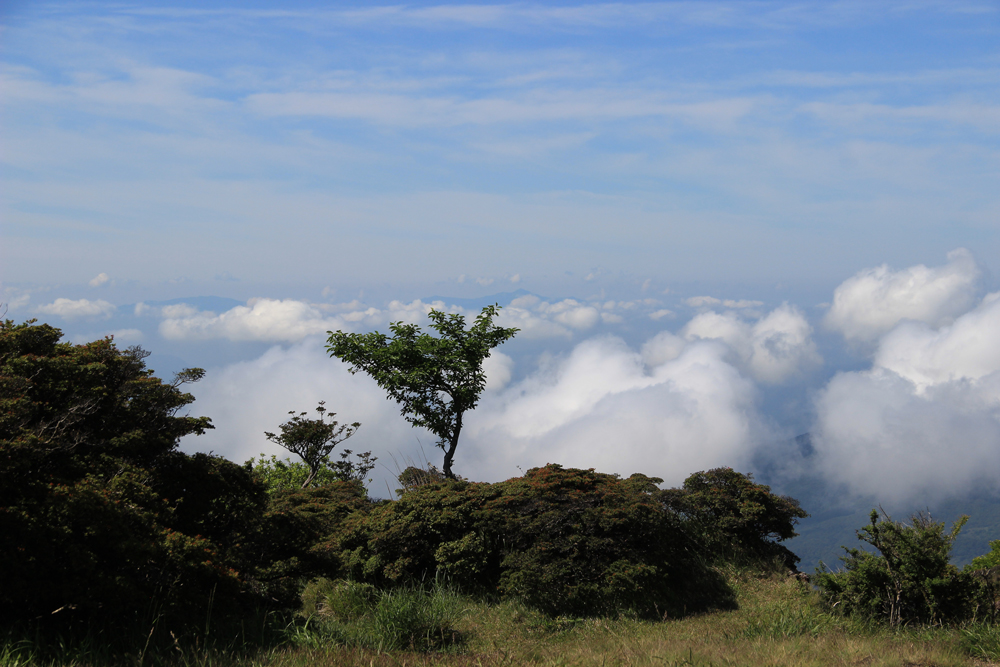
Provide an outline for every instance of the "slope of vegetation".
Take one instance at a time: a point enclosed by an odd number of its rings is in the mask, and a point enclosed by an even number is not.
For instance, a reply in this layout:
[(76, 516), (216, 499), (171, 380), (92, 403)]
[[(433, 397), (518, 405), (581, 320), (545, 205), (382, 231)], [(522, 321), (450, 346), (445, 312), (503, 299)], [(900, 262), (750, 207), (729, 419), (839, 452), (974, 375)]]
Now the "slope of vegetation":
[(403, 471), (398, 500), (372, 501), (361, 483), (371, 463), (370, 453), (328, 461), (340, 432), (323, 409), (314, 421), (301, 413), (281, 429), (289, 440), (304, 434), (313, 445), (303, 464), (261, 459), (242, 466), (212, 455), (187, 455), (176, 449), (179, 437), (213, 428), (208, 418), (181, 414), (194, 399), (181, 388), (203, 374), (190, 368), (169, 383), (152, 376), (138, 347), (120, 351), (110, 339), (71, 346), (50, 326), (6, 321), (0, 332), (0, 665), (303, 665), (310, 664), (769, 665), (959, 665), (1000, 655), (1000, 637), (994, 628), (1000, 545), (962, 572), (947, 563), (954, 535), (928, 519), (902, 524), (875, 516), (861, 532), (877, 551), (848, 553), (846, 572), (821, 574), (818, 593), (794, 570), (798, 558), (781, 544), (806, 514), (794, 499), (777, 496), (750, 476), (725, 468), (694, 473), (680, 489), (659, 489), (660, 479), (637, 473), (628, 478), (550, 465), (492, 485), (447, 478), (436, 469)]

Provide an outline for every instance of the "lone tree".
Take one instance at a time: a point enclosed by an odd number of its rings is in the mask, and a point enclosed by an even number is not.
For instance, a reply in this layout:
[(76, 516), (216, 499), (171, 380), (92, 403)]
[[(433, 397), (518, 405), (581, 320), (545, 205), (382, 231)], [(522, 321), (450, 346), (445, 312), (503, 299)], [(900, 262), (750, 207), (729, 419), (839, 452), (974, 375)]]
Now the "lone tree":
[(475, 408), (486, 381), (483, 363), (492, 349), (513, 337), (519, 330), (515, 328), (503, 328), (493, 324), (499, 305), (484, 307), (470, 329), (465, 329), (465, 316), (432, 310), (428, 315), (439, 338), (422, 332), (416, 324), (391, 323), (392, 339), (379, 332), (360, 334), (330, 332), (327, 348), (330, 355), (348, 363), (352, 374), (360, 370), (372, 376), (387, 393), (401, 405), (401, 413), (412, 425), (427, 428), (439, 438), (437, 445), (444, 451), (443, 472), (448, 479), (455, 479), (452, 466), (466, 411)]
[[(337, 445), (352, 436), (360, 426), (358, 422), (342, 425), (332, 419), (336, 413), (326, 414), (325, 401), (320, 401), (316, 409), (319, 419), (306, 418), (307, 412), (302, 412), (296, 415), (295, 411), (290, 411), (291, 419), (280, 426), (280, 435), (265, 431), (267, 439), (300, 456), (309, 469), (309, 474), (303, 482), (301, 488), (307, 488), (327, 462), (330, 454)], [(332, 421), (325, 421), (328, 415)]]

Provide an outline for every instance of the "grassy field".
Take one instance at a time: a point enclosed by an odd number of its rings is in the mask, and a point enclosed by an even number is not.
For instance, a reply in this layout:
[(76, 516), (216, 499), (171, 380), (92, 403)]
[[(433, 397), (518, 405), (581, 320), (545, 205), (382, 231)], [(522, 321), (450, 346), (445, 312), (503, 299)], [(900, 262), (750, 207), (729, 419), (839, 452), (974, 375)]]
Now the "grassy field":
[(739, 598), (739, 610), (652, 622), (629, 619), (551, 619), (512, 603), (488, 605), (447, 593), (441, 603), (450, 631), (443, 651), (425, 653), (407, 650), (378, 650), (379, 636), (352, 640), (368, 647), (336, 645), (330, 629), (309, 625), (286, 631), (283, 643), (269, 648), (206, 649), (176, 647), (124, 658), (107, 656), (96, 641), (86, 646), (70, 646), (45, 660), (32, 659), (31, 647), (23, 643), (0, 646), (0, 667), (18, 667), (35, 664), (52, 665), (158, 664), (279, 667), (323, 665), (364, 666), (489, 666), (512, 665), (568, 666), (672, 666), (691, 665), (916, 667), (1000, 664), (1000, 630), (988, 627), (884, 629), (826, 614), (808, 584), (780, 574), (764, 575), (733, 571), (730, 578)]

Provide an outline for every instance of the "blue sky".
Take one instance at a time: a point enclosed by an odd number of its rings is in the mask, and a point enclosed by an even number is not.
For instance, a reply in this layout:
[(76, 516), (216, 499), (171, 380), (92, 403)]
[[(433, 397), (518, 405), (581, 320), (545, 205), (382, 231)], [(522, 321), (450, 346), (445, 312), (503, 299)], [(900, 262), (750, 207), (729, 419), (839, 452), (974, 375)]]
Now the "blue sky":
[[(361, 402), (364, 389), (316, 360), (326, 328), (381, 329), (396, 317), (420, 322), (432, 302), (472, 315), (450, 299), (526, 290), (504, 315), (526, 329), (495, 367), (494, 395), (470, 437), (468, 471), (502, 476), (551, 456), (578, 465), (640, 466), (665, 455), (685, 467), (752, 462), (759, 447), (805, 430), (826, 434), (820, 453), (842, 463), (866, 443), (895, 442), (870, 466), (888, 465), (906, 453), (905, 414), (937, 415), (921, 428), (930, 461), (954, 458), (954, 424), (977, 424), (966, 437), (984, 457), (1000, 440), (995, 382), (1000, 366), (989, 350), (955, 341), (1000, 339), (993, 312), (1000, 239), (1000, 3), (958, 0), (889, 2), (441, 3), (7, 2), (0, 9), (0, 170), (0, 288), (11, 318), (47, 318), (76, 340), (114, 333), (121, 343), (143, 343), (163, 370), (194, 363), (211, 369), (197, 404), (220, 425), (210, 446), (237, 459), (266, 446), (259, 434), (291, 410), (337, 396), (379, 426), (380, 447), (408, 455), (415, 436), (383, 401)], [(622, 395), (647, 431), (633, 434), (636, 450), (622, 459), (577, 454), (566, 442), (621, 428)], [(872, 405), (884, 406), (863, 434), (834, 427)], [(963, 416), (959, 394), (972, 391), (979, 413)], [(499, 442), (522, 442), (503, 460), (489, 459)], [(239, 394), (254, 382), (270, 383), (272, 393)], [(975, 477), (975, 466), (947, 478), (957, 485)], [(706, 454), (689, 457), (669, 439)]]

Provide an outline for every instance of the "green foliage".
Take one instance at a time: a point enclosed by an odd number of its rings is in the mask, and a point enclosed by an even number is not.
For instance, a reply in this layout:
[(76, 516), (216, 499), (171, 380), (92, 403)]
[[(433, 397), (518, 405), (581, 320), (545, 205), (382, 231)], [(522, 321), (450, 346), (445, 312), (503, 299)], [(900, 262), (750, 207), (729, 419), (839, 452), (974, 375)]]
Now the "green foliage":
[(344, 568), (352, 577), (384, 586), (419, 581), (443, 572), (456, 587), (467, 592), (519, 599), (552, 614), (588, 615), (634, 613), (646, 616), (674, 615), (732, 604), (731, 591), (693, 552), (679, 523), (654, 496), (656, 479), (638, 475), (626, 478), (551, 465), (530, 470), (522, 477), (495, 484), (448, 481), (415, 486), (397, 500), (375, 508), (368, 516), (349, 516), (339, 542)]
[[(268, 439), (300, 457), (309, 471), (299, 487), (304, 489), (311, 485), (321, 469), (332, 469), (336, 474), (339, 463), (341, 468), (347, 467), (342, 472), (350, 474), (356, 473), (349, 458), (350, 452), (343, 456), (341, 462), (332, 463), (329, 457), (334, 448), (341, 442), (351, 437), (361, 425), (357, 422), (349, 425), (339, 423), (332, 419), (336, 413), (326, 414), (325, 402), (320, 401), (315, 411), (320, 415), (315, 419), (305, 418), (308, 413), (302, 412), (297, 415), (291, 410), (292, 419), (280, 425), (280, 434), (264, 432)], [(365, 455), (369, 462), (374, 461), (368, 451)], [(360, 479), (364, 478), (370, 467), (360, 474)], [(331, 421), (325, 421), (328, 416)]]
[(138, 348), (119, 350), (109, 338), (79, 346), (60, 342), (61, 332), (48, 325), (0, 323), (0, 515), (0, 567), (6, 583), (0, 588), (0, 622), (39, 617), (66, 623), (78, 618), (128, 620), (150, 613), (179, 620), (202, 615), (206, 606), (235, 604), (252, 587), (253, 546), (267, 497), (247, 470), (216, 456), (188, 456), (176, 450), (179, 438), (212, 428), (208, 418), (177, 415), (194, 398), (179, 387), (204, 375), (200, 369), (189, 369), (167, 384), (145, 367), (146, 352)]
[[(245, 463), (263, 483), (272, 495), (279, 491), (303, 489), (312, 471), (303, 462), (280, 459), (273, 454), (268, 458), (263, 452), (259, 458), (252, 457)], [(340, 452), (340, 461), (335, 461), (328, 458), (322, 461), (316, 473), (308, 484), (309, 487), (321, 487), (337, 481), (351, 481), (363, 485), (374, 466), (377, 457), (371, 456), (371, 452), (365, 452), (355, 455), (356, 460), (351, 460), (352, 450), (346, 449)]]
[(300, 642), (308, 643), (328, 641), (364, 647), (381, 651), (402, 650), (430, 651), (445, 648), (458, 642), (462, 637), (453, 627), (462, 614), (462, 600), (458, 595), (439, 584), (428, 588), (410, 587), (381, 591), (368, 584), (351, 581), (320, 579), (308, 583), (302, 594), (303, 607), (300, 613), (306, 617), (315, 629), (310, 632), (308, 627), (298, 635)]
[(966, 566), (965, 571), (970, 572), (980, 570), (988, 570), (1000, 566), (1000, 540), (989, 541), (991, 551), (986, 554), (977, 557), (972, 560), (970, 564)]
[(893, 521), (887, 514), (881, 521), (877, 510), (872, 510), (869, 524), (857, 532), (859, 539), (872, 547), (874, 551), (844, 547), (847, 555), (841, 558), (845, 565), (845, 571), (832, 572), (821, 566), (814, 579), (827, 602), (846, 614), (860, 616), (895, 626), (918, 623), (942, 624), (961, 621), (974, 614), (977, 592), (972, 578), (949, 563), (951, 546), (968, 517), (962, 517), (949, 532), (945, 532), (944, 525), (923, 514), (914, 515), (909, 524)]
[(330, 332), (327, 349), (330, 354), (349, 364), (351, 374), (364, 370), (401, 406), (401, 413), (412, 425), (426, 428), (439, 438), (437, 445), (445, 452), (443, 470), (446, 477), (453, 479), (452, 464), (462, 428), (464, 412), (475, 408), (487, 380), (482, 365), (492, 349), (513, 337), (519, 329), (498, 327), (492, 323), (499, 306), (485, 307), (470, 329), (466, 330), (464, 316), (433, 310), (428, 315), (438, 336), (422, 333), (418, 326), (399, 322), (391, 323), (392, 339), (378, 332), (362, 334)]
[(319, 487), (304, 489), (284, 489), (273, 493), (264, 521), (264, 533), (261, 549), (261, 559), (257, 576), (259, 580), (266, 583), (268, 594), (279, 601), (286, 609), (294, 606), (302, 583), (308, 579), (340, 571), (342, 567), (337, 549), (331, 543), (332, 537), (342, 532), (346, 520), (353, 515), (362, 516), (374, 506), (357, 482), (338, 481)]
[(795, 537), (794, 527), (800, 519), (809, 516), (794, 498), (772, 494), (768, 486), (755, 483), (751, 474), (742, 474), (730, 468), (718, 468), (692, 474), (685, 481), (682, 488), (659, 491), (658, 496), (665, 506), (678, 515), (684, 523), (686, 532), (694, 538), (708, 558), (721, 561), (778, 559), (792, 570), (799, 558), (778, 542)]

